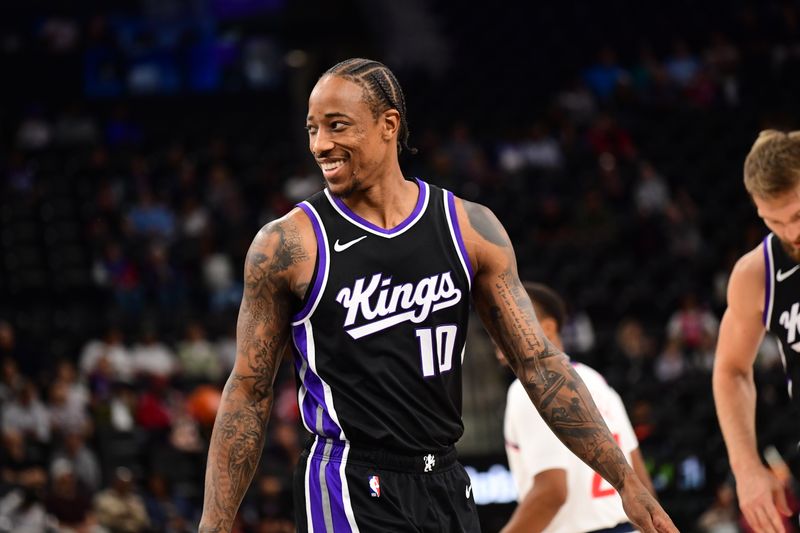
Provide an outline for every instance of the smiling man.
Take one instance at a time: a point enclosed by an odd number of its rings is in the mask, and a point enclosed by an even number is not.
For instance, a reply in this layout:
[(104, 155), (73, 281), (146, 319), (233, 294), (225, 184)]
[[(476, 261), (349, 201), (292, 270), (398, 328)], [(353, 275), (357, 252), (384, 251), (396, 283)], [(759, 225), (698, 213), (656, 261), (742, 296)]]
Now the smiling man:
[(298, 400), (304, 426), (314, 436), (298, 465), (295, 478), (295, 505), (298, 532), (478, 532), (479, 524), (469, 478), (457, 460), (454, 445), (463, 434), (461, 375), (470, 299), (553, 432), (619, 490), (629, 516), (644, 531), (676, 531), (669, 518), (633, 473), (569, 359), (546, 339), (536, 319), (533, 307), (519, 280), (512, 245), (502, 226), (489, 210), (419, 179), (404, 177), (397, 158), (401, 149), (409, 149), (405, 97), (394, 75), (384, 64), (365, 59), (352, 59), (333, 66), (319, 79), (310, 96), (307, 123), (310, 150), (321, 169), (327, 187), (281, 218), (265, 226), (254, 238), (245, 263), (245, 291), (238, 322), (236, 362), (225, 388), (210, 444), (201, 532), (228, 531), (260, 458), (273, 397), (273, 381), (285, 348), (291, 347), (297, 374)]
[(746, 159), (744, 167), (744, 184), (754, 203), (760, 217), (771, 231), (760, 245), (740, 258), (730, 276), (728, 291), (728, 306), (721, 324), (713, 376), (714, 395), (720, 424), (728, 451), (730, 463), (736, 478), (740, 506), (749, 524), (758, 532), (783, 532), (784, 528), (782, 517), (791, 514), (785, 498), (784, 487), (762, 463), (757, 449), (755, 427), (756, 392), (752, 367), (766, 330), (776, 335), (788, 377), (789, 395), (798, 403), (798, 393), (792, 390), (794, 383), (800, 383), (800, 335), (800, 275), (797, 271), (800, 261), (800, 132), (785, 133), (767, 129), (759, 135)]

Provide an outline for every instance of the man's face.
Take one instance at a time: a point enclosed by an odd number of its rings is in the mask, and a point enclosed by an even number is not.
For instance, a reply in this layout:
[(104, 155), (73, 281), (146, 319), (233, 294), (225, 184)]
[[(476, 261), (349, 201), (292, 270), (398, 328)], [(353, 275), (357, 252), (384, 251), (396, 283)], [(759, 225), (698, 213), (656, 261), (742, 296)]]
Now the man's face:
[(309, 148), (323, 172), (323, 176), (330, 191), (336, 196), (345, 197), (356, 191), (369, 187), (389, 160), (390, 151), (396, 141), (387, 130), (386, 113), (376, 119), (364, 97), (364, 89), (355, 83), (337, 76), (329, 75), (321, 78), (310, 95), (306, 128), (309, 133)]
[(779, 239), (786, 252), (796, 261), (800, 262), (800, 188), (773, 198), (764, 198), (757, 196), (752, 196), (759, 215), (766, 225)]

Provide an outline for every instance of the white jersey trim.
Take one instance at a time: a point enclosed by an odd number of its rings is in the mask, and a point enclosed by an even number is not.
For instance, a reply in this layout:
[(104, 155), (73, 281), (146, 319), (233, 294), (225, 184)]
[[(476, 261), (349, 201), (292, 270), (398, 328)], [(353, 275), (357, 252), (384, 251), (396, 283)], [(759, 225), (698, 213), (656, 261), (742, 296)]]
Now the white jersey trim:
[(343, 506), (348, 522), (353, 533), (360, 533), (355, 518), (346, 475), (346, 468), (350, 445), (349, 441), (345, 441), (345, 445), (339, 471), (342, 489)]
[(767, 239), (766, 247), (767, 249), (768, 264), (766, 266), (769, 272), (769, 279), (770, 287), (765, 328), (770, 331), (776, 288), (777, 290), (774, 268), (774, 262), (772, 246), (772, 242), (775, 235), (771, 232)]
[(324, 399), (329, 415), (334, 422), (340, 429), (339, 440), (346, 440), (345, 434), (335, 409), (330, 386), (322, 377), (317, 370), (315, 356), (316, 356), (313, 329), (310, 320), (306, 319), (304, 325), (306, 334), (307, 350), (307, 355), (310, 368), (320, 381), (323, 387)]
[[(328, 240), (326, 228), (320, 216), (314, 207), (309, 202), (305, 201), (301, 203), (310, 210), (319, 225), (322, 239), (325, 248), (324, 253), (324, 261), (319, 261), (319, 267), (322, 267), (322, 281), (316, 293), (311, 295), (314, 300), (308, 312), (298, 318), (290, 324), (294, 326), (298, 325), (307, 320), (313, 315), (325, 291), (329, 275), (331, 259), (330, 248)], [(315, 290), (313, 285), (306, 290)], [(319, 258), (320, 251), (318, 249), (317, 253)], [(321, 273), (317, 271), (317, 277)]]
[(452, 242), (468, 282), (468, 287), (471, 291), (472, 276), (461, 250), (454, 228), (453, 218), (458, 215), (450, 212), (449, 200), (448, 196), (452, 194), (449, 190), (443, 189), (443, 194), (442, 194), (444, 210), (445, 211), (449, 234), (450, 234)]

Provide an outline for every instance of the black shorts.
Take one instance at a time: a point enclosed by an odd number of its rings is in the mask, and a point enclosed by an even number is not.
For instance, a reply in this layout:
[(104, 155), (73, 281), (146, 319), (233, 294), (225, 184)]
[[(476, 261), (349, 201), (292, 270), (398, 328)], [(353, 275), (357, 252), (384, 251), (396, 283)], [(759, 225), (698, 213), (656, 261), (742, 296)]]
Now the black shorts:
[(452, 448), (443, 453), (407, 456), (378, 451), (356, 449), (340, 441), (318, 438), (303, 452), (294, 476), (294, 490), (297, 532), (368, 533), (380, 532), (471, 533), (481, 531), (470, 479), (463, 467), (457, 462), (456, 451)]

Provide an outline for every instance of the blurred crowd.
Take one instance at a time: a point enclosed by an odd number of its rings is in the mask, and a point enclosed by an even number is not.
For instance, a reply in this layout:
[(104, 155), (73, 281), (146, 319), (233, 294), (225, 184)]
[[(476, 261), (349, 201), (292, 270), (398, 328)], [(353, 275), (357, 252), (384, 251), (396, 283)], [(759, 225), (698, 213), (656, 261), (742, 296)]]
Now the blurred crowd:
[[(258, 111), (257, 98), (215, 107), (211, 96), (202, 111), (181, 102), (27, 103), (7, 128), (0, 159), (0, 361), (0, 531), (192, 531), (200, 517), (206, 450), (219, 393), (235, 359), (235, 319), (242, 292), (241, 268), (249, 242), (259, 228), (323, 186), (321, 176), (288, 132), (301, 129), (278, 103), (274, 115)], [(564, 74), (547, 101), (502, 127), (475, 128), (465, 108), (459, 118), (415, 116), (415, 102), (428, 98), (424, 84), (398, 70), (409, 104), (412, 142), (421, 152), (401, 160), (406, 171), (495, 210), (513, 238), (522, 277), (551, 284), (566, 297), (571, 311), (564, 337), (570, 354), (600, 370), (625, 399), (659, 496), (680, 526), (718, 532), (736, 530), (740, 522), (711, 395), (710, 374), (728, 274), (737, 256), (757, 245), (765, 232), (741, 186), (741, 164), (750, 144), (761, 127), (791, 127), (799, 87), (800, 38), (797, 6), (745, 10), (732, 31), (707, 32), (692, 41), (675, 35), (664, 47), (643, 46), (633, 55), (611, 45), (598, 47), (597, 58)], [(293, 370), (285, 363), (276, 382), (276, 400), (261, 466), (237, 520), (237, 531), (292, 532), (291, 474), (306, 437), (298, 422)], [(465, 434), (462, 453), (502, 454), (502, 432), (498, 427), (509, 376), (497, 365), (476, 372), (494, 357), (479, 327), (470, 333), (465, 372)], [(787, 424), (787, 398), (778, 349), (769, 337), (762, 346), (757, 364), (759, 436), (779, 449), (796, 472), (796, 424)], [(776, 105), (764, 112), (763, 98)]]

